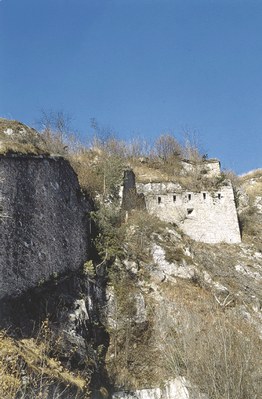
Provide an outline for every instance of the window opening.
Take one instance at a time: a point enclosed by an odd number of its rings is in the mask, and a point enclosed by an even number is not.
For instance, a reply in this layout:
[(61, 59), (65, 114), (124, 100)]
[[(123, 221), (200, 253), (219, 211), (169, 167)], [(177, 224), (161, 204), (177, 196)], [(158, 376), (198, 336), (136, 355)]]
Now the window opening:
[(218, 193), (218, 198), (220, 201), (221, 197), (221, 193)]
[(203, 199), (206, 200), (206, 193), (203, 193)]
[(176, 202), (176, 195), (173, 195), (173, 202)]
[(192, 195), (190, 194), (188, 194), (188, 200), (190, 201), (192, 199)]
[(161, 202), (161, 197), (158, 197), (158, 204), (162, 203)]

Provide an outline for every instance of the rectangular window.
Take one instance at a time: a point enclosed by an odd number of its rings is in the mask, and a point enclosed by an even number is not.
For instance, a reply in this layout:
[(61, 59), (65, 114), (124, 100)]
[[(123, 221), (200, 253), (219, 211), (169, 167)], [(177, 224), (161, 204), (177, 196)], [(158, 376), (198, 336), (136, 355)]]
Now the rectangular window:
[(176, 202), (176, 195), (173, 195), (173, 202)]
[(192, 195), (190, 194), (188, 194), (188, 200), (191, 201), (192, 197)]
[(158, 204), (162, 203), (161, 202), (161, 197), (158, 197)]
[(206, 193), (203, 193), (203, 199), (206, 200)]
[(218, 193), (218, 198), (220, 201), (221, 197), (221, 193)]

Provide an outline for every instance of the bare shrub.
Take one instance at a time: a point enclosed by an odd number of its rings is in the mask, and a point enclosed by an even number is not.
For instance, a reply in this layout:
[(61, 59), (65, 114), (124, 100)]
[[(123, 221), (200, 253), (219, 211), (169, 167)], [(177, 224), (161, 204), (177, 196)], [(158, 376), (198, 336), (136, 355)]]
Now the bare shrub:
[(91, 216), (97, 227), (98, 233), (94, 240), (94, 244), (98, 253), (100, 257), (106, 261), (111, 260), (111, 261), (117, 256), (121, 256), (123, 251), (123, 243), (125, 238), (126, 232), (126, 226), (121, 224), (121, 219), (119, 209), (115, 204), (110, 204), (110, 206), (101, 205), (96, 212), (92, 212)]
[(260, 241), (260, 237), (262, 236), (262, 219), (261, 215), (258, 215), (256, 208), (256, 207), (251, 205), (241, 212), (239, 216), (239, 222), (242, 236), (244, 239), (253, 238), (251, 237), (255, 238), (257, 237)]
[(150, 143), (146, 140), (142, 138), (135, 138), (126, 144), (126, 149), (127, 159), (133, 163), (133, 164), (146, 163), (148, 160), (149, 155), (152, 151), (152, 147)]
[(180, 144), (178, 142), (175, 137), (170, 134), (163, 134), (155, 141), (154, 146), (155, 154), (161, 159), (166, 162), (174, 160), (176, 158), (180, 157), (182, 153), (182, 148)]
[(41, 135), (45, 143), (45, 147), (46, 151), (52, 154), (58, 154), (67, 157), (70, 152), (74, 152), (79, 146), (79, 143), (73, 130), (71, 126), (72, 118), (71, 116), (62, 111), (43, 111), (38, 124), (41, 130)]
[(195, 131), (190, 131), (190, 130), (186, 128), (183, 133), (185, 133), (184, 134), (183, 157), (189, 160), (197, 163), (202, 161), (202, 160), (207, 158), (207, 154), (202, 154), (200, 150), (199, 136), (197, 132)]
[(104, 182), (103, 176), (100, 172), (96, 167), (97, 163), (100, 162), (98, 154), (94, 151), (83, 148), (70, 156), (70, 162), (76, 173), (77, 173), (79, 182), (81, 187), (90, 198), (95, 198), (98, 194), (103, 192), (103, 188)]
[(157, 217), (151, 214), (144, 210), (133, 210), (130, 215), (127, 226), (128, 242), (128, 253), (130, 253), (133, 258), (138, 258), (146, 260), (151, 257), (151, 239), (153, 234), (157, 234), (161, 232), (165, 227), (165, 223), (163, 222)]
[(258, 398), (261, 392), (262, 386), (260, 378), (262, 367), (261, 359), (257, 355), (261, 349), (261, 342), (252, 328), (244, 322), (231, 318), (222, 312), (214, 311), (208, 315), (197, 312), (190, 312), (184, 308), (179, 310), (179, 315), (176, 320), (169, 320), (166, 326), (162, 348), (162, 356), (163, 362), (169, 373), (174, 376), (183, 375), (210, 399), (222, 399), (226, 398), (235, 399), (243, 398), (250, 399)]
[(165, 173), (171, 177), (174, 177), (179, 171), (181, 167), (181, 162), (180, 164), (181, 156), (183, 150), (181, 146), (173, 135), (166, 133), (168, 134), (163, 134), (159, 136), (154, 143), (153, 147), (150, 154), (149, 161), (149, 165), (154, 167), (157, 169), (161, 170)]
[[(107, 355), (107, 369), (110, 379), (115, 387), (119, 389), (138, 389), (144, 386), (145, 382), (150, 385), (155, 381), (156, 375), (156, 371), (155, 364), (158, 359), (152, 340), (152, 335), (153, 327), (150, 323), (149, 311), (150, 305), (150, 299), (142, 294), (139, 285), (137, 284), (138, 280), (134, 274), (128, 270), (124, 264), (117, 263), (110, 269), (110, 282), (113, 287), (110, 292), (114, 299), (110, 307), (110, 314), (113, 322), (109, 328), (110, 332), (110, 344)], [(141, 319), (140, 297), (145, 301), (145, 307), (147, 315), (146, 320)]]

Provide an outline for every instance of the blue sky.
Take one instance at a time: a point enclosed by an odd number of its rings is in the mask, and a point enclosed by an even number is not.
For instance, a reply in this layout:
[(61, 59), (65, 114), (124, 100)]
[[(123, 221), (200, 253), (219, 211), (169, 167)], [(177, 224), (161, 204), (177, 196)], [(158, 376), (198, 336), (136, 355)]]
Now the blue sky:
[(262, 166), (262, 1), (247, 0), (28, 0), (1, 0), (0, 5), (0, 116), (16, 119), (32, 125), (39, 119), (41, 110), (61, 110), (72, 115), (74, 128), (85, 138), (91, 132), (90, 119), (95, 117), (100, 125), (113, 130), (121, 137), (126, 139), (137, 136), (153, 140), (160, 133), (169, 131), (182, 140), (186, 130), (197, 137), (202, 150), (210, 156), (220, 158), (223, 166), (241, 173)]

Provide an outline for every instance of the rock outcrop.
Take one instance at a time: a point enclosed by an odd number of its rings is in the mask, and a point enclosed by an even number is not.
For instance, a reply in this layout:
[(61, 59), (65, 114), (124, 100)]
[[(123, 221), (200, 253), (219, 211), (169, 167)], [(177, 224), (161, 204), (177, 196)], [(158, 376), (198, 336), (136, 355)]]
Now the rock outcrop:
[(88, 217), (90, 206), (82, 194), (76, 175), (68, 162), (60, 157), (54, 157), (23, 155), (1, 155), (0, 160), (0, 239), (1, 243), (0, 264), (0, 299), (7, 297), (16, 297), (30, 288), (40, 285), (51, 277), (70, 271), (76, 271), (87, 258), (90, 232), (90, 225)]
[[(28, 126), (18, 121), (14, 120), (9, 120), (4, 118), (0, 118), (0, 154), (16, 153), (25, 154), (37, 155), (44, 154), (49, 154), (48, 146), (42, 135), (39, 134), (35, 129)], [(52, 152), (56, 150), (53, 145)]]
[(132, 392), (117, 392), (112, 395), (113, 399), (208, 399), (206, 395), (199, 393), (196, 388), (192, 387), (192, 385), (183, 377), (178, 377), (175, 379), (167, 382), (164, 386), (160, 388), (146, 389), (137, 390)]

